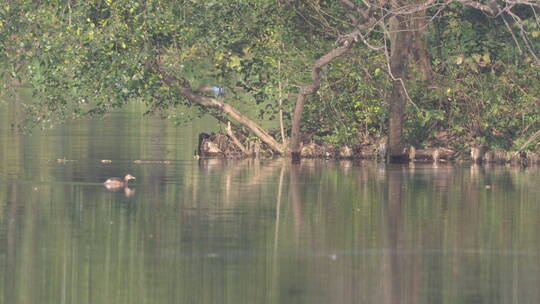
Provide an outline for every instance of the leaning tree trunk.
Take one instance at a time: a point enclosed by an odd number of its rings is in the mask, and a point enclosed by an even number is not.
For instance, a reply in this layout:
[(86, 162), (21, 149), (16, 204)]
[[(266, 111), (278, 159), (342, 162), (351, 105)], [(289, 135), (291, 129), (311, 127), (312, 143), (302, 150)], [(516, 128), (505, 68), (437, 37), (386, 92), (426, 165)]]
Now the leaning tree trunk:
[(232, 119), (247, 128), (257, 136), (273, 150), (281, 154), (285, 154), (285, 147), (279, 143), (265, 130), (258, 124), (229, 104), (215, 99), (197, 94), (192, 90), (189, 82), (185, 79), (180, 79), (166, 72), (157, 59), (155, 63), (158, 72), (162, 77), (165, 84), (172, 88), (177, 90), (181, 95), (194, 104), (198, 105), (205, 108), (210, 108), (217, 109), (226, 114)]
[(301, 149), (301, 136), (300, 131), (302, 119), (302, 113), (307, 96), (315, 93), (319, 89), (321, 82), (321, 69), (338, 57), (346, 53), (351, 47), (355, 38), (358, 34), (360, 30), (356, 29), (344, 37), (344, 40), (341, 45), (333, 49), (324, 55), (317, 59), (313, 65), (311, 77), (312, 82), (310, 84), (302, 86), (298, 95), (292, 120), (292, 126), (290, 142), (290, 152), (293, 161), (297, 161), (300, 159)]
[(407, 60), (409, 55), (410, 49), (411, 34), (408, 30), (407, 22), (404, 18), (398, 17), (393, 17), (390, 21), (391, 50), (390, 61), (390, 68), (393, 80), (392, 91), (389, 102), (389, 122), (388, 141), (387, 158), (388, 162), (403, 162), (408, 161), (408, 155), (403, 138), (403, 130), (407, 97), (405, 89), (405, 81), (408, 76), (408, 71)]

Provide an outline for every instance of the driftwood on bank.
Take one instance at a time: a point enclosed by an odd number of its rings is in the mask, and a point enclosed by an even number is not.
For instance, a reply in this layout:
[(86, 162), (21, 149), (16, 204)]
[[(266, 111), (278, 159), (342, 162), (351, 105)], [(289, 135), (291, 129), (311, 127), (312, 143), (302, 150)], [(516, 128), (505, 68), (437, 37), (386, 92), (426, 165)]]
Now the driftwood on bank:
[(449, 148), (440, 147), (427, 149), (416, 149), (413, 147), (409, 147), (409, 161), (416, 161), (421, 162), (430, 161), (434, 162), (443, 161), (450, 161), (454, 159), (457, 153), (458, 152), (454, 150)]
[(232, 123), (228, 122), (227, 129), (227, 134), (231, 139), (234, 144), (245, 154), (248, 154), (248, 150), (245, 147), (235, 135), (232, 130), (231, 124)]
[(498, 149), (494, 150), (488, 150), (486, 147), (480, 146), (471, 148), (471, 161), (474, 163), (497, 164), (503, 164), (510, 163), (516, 165), (528, 166), (529, 165), (540, 164), (540, 158), (538, 154), (532, 151), (523, 152), (525, 151), (510, 152)]
[[(227, 135), (219, 133), (206, 134), (202, 132), (199, 137), (197, 156), (203, 158), (237, 158), (268, 156), (273, 156), (272, 150), (267, 147), (259, 141), (247, 141), (245, 137), (237, 136), (229, 125), (227, 129)], [(385, 160), (386, 146), (384, 142), (377, 146), (350, 147), (346, 145), (342, 146), (337, 146), (329, 144), (318, 144), (313, 142), (302, 144), (301, 153), (301, 158), (347, 159), (374, 159)], [(532, 151), (515, 153), (499, 150), (489, 150), (482, 146), (470, 148), (470, 161), (474, 163), (497, 164), (511, 164), (524, 166), (540, 164), (540, 156)], [(417, 149), (410, 147), (406, 149), (409, 162), (446, 162), (467, 160), (459, 151), (444, 147), (437, 147), (425, 149)]]
[[(304, 145), (301, 150), (302, 157), (307, 158), (324, 158), (347, 159), (385, 159), (386, 149), (386, 145), (384, 144), (374, 147), (352, 148), (348, 146), (336, 147), (332, 145), (321, 145), (311, 142), (311, 143)], [(423, 162), (428, 161), (436, 162), (440, 160), (445, 161), (450, 161), (454, 159), (457, 153), (456, 151), (448, 148), (414, 149), (414, 146), (406, 149), (409, 161)]]
[(540, 164), (540, 156), (536, 153), (532, 151), (529, 151), (525, 152), (520, 152), (516, 154), (513, 154), (507, 153), (508, 157), (506, 161), (507, 163), (511, 163), (516, 165), (527, 166), (538, 164)]
[(475, 163), (479, 163), (482, 162), (484, 156), (487, 151), (487, 148), (483, 146), (478, 146), (476, 147), (472, 147), (471, 150), (471, 161)]
[(231, 128), (228, 128), (227, 135), (219, 133), (211, 133), (213, 134), (201, 133), (199, 137), (198, 147), (195, 155), (200, 158), (233, 158), (235, 159), (249, 157), (253, 156), (258, 157), (262, 154), (268, 155), (272, 155), (272, 149), (268, 148), (259, 141), (250, 141), (246, 144), (242, 143), (240, 139), (233, 133)]

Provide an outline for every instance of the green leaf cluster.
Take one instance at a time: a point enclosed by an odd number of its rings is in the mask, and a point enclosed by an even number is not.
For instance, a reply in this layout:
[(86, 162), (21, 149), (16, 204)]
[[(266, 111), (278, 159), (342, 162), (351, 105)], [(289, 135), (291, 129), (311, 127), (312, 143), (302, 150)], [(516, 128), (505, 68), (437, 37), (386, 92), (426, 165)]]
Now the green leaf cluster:
[[(240, 110), (262, 121), (275, 121), (280, 111), (284, 113), (287, 132), (299, 87), (311, 82), (311, 69), (315, 60), (336, 46), (336, 38), (352, 29), (343, 8), (336, 1), (263, 1), (259, 0), (211, 1), (187, 0), (174, 1), (156, 0), (29, 1), (7, 1), (0, 9), (0, 65), (5, 79), (22, 81), (34, 93), (34, 102), (25, 105), (29, 123), (54, 123), (66, 119), (88, 115), (103, 115), (133, 101), (146, 103), (149, 113), (159, 113), (166, 117), (178, 117), (174, 113), (178, 107), (192, 105), (165, 83), (154, 67), (157, 59), (171, 75), (188, 80), (199, 93), (206, 94), (205, 88), (216, 86), (224, 89), (226, 100)], [(409, 98), (405, 131), (409, 142), (419, 146), (442, 145), (468, 146), (481, 142), (496, 147), (511, 148), (540, 127), (540, 73), (538, 63), (528, 50), (540, 51), (540, 29), (535, 15), (525, 8), (516, 12), (523, 20), (523, 30), (516, 24), (509, 24), (510, 31), (502, 18), (491, 18), (475, 9), (453, 4), (441, 11), (428, 11), (427, 16), (431, 22), (423, 37), (433, 70), (433, 80), (423, 81), (414, 61), (409, 59), (410, 77), (406, 81)], [(306, 137), (338, 144), (368, 144), (385, 135), (388, 122), (387, 103), (392, 82), (387, 71), (387, 59), (384, 53), (372, 51), (359, 41), (347, 55), (324, 67), (320, 91), (308, 98), (304, 112), (303, 131)], [(373, 31), (365, 37), (372, 45), (384, 45), (384, 33)], [(214, 110), (200, 109), (204, 113), (222, 115)], [(527, 40), (520, 39), (525, 31)]]

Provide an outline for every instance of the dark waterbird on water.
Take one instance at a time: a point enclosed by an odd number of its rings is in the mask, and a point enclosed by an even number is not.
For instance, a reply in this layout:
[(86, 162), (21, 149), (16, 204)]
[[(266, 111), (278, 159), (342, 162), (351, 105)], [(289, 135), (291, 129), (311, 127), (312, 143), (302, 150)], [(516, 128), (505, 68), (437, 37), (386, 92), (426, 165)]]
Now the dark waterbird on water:
[(123, 179), (116, 177), (112, 177), (108, 179), (104, 182), (104, 186), (108, 189), (111, 190), (115, 190), (126, 187), (127, 189), (129, 180), (132, 180), (136, 179), (135, 177), (130, 174), (127, 174)]

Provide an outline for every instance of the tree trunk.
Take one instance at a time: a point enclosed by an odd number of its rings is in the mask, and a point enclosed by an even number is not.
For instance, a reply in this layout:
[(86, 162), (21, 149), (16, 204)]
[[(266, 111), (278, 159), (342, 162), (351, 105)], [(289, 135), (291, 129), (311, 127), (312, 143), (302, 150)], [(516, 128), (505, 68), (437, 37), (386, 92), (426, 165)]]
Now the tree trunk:
[(295, 109), (292, 120), (292, 126), (290, 142), (291, 144), (290, 149), (291, 155), (293, 162), (299, 161), (301, 156), (300, 134), (300, 130), (302, 118), (302, 114), (305, 101), (307, 94), (302, 93), (302, 89), (299, 94), (296, 102)]
[(422, 76), (422, 80), (426, 81), (430, 81), (432, 78), (433, 70), (432, 72), (431, 60), (429, 55), (425, 47), (423, 36), (427, 28), (426, 10), (418, 12), (414, 15), (414, 18), (412, 26), (414, 30), (412, 33), (412, 40), (411, 51), (415, 64), (415, 65)]
[(354, 41), (353, 39), (358, 35), (359, 31), (358, 28), (348, 35), (349, 39), (346, 39), (341, 46), (333, 49), (331, 51), (317, 59), (313, 65), (311, 79), (312, 77), (312, 83), (301, 87), (298, 95), (292, 120), (292, 126), (290, 142), (291, 143), (290, 150), (293, 162), (300, 160), (301, 150), (301, 137), (300, 131), (302, 119), (302, 114), (305, 101), (308, 95), (313, 94), (319, 89), (320, 85), (321, 69), (335, 59), (344, 54), (350, 49)]
[(408, 155), (403, 138), (403, 130), (407, 98), (404, 86), (408, 75), (407, 59), (410, 51), (411, 38), (411, 34), (408, 30), (407, 22), (404, 18), (398, 17), (394, 17), (390, 19), (391, 46), (390, 67), (393, 80), (392, 91), (389, 102), (389, 119), (388, 142), (388, 162), (408, 162)]

